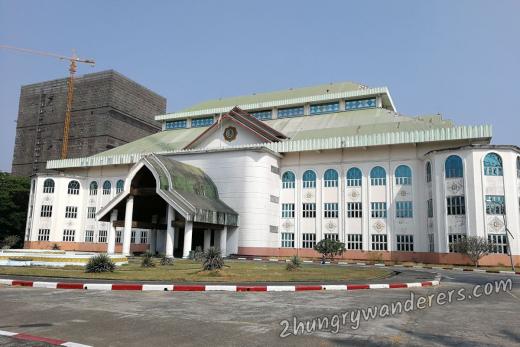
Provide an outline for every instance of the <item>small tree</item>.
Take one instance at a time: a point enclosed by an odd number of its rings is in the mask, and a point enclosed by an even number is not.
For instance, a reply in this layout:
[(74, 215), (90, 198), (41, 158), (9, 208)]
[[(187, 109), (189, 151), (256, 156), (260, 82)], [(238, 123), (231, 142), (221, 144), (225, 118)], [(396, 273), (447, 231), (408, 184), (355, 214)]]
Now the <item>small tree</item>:
[(203, 265), (203, 269), (207, 271), (217, 271), (221, 269), (224, 265), (224, 261), (222, 257), (221, 252), (217, 248), (211, 247), (205, 251), (204, 252), (202, 258)]
[(458, 252), (467, 255), (470, 259), (475, 267), (478, 267), (478, 263), (481, 258), (487, 255), (492, 251), (493, 253), (494, 245), (486, 239), (482, 237), (474, 236), (469, 236), (462, 239), (454, 245), (454, 249)]
[(345, 244), (341, 242), (331, 239), (323, 239), (314, 246), (314, 250), (315, 250), (322, 255), (322, 262), (325, 262), (325, 259), (329, 259), (332, 261), (334, 258), (334, 256), (341, 256), (345, 251)]
[(297, 255), (293, 255), (289, 260), (286, 265), (286, 270), (291, 271), (297, 270), (301, 267), (302, 261)]
[(142, 267), (155, 267), (155, 264), (153, 260), (153, 254), (150, 252), (145, 252), (142, 259), (141, 264)]

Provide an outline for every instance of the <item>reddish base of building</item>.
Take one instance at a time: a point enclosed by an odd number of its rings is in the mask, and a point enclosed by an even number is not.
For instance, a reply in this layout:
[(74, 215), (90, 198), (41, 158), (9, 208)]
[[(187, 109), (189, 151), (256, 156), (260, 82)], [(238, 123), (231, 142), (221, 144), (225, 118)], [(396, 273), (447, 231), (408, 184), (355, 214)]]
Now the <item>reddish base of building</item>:
[[(385, 262), (386, 261), (395, 262), (412, 262), (434, 264), (472, 265), (471, 261), (464, 255), (456, 253), (409, 252), (368, 251), (346, 251), (342, 256), (335, 259), (347, 260)], [(253, 247), (238, 247), (238, 255), (250, 256), (286, 257), (296, 255), (306, 258), (321, 258), (320, 254), (312, 249), (273, 248)], [(503, 254), (492, 254), (482, 258), (478, 264), (482, 266), (510, 266), (510, 256)], [(513, 260), (516, 266), (520, 266), (520, 255), (514, 255)]]
[[(24, 246), (25, 249), (41, 249), (52, 250), (56, 244), (59, 248), (59, 250), (66, 251), (96, 252), (107, 252), (108, 245), (105, 243), (93, 243), (71, 242), (62, 242), (40, 241), (25, 241)], [(149, 244), (130, 244), (130, 251), (138, 253), (145, 252), (149, 249)], [(122, 244), (115, 244), (115, 253), (122, 253)]]

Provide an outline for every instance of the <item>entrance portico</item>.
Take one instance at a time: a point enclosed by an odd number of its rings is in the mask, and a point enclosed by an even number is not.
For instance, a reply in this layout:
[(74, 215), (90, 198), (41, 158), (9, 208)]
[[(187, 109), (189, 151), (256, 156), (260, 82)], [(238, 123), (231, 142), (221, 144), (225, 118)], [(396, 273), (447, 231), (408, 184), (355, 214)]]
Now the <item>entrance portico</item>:
[(124, 190), (105, 206), (97, 215), (97, 220), (110, 221), (110, 228), (108, 238), (108, 253), (115, 253), (116, 228), (122, 228), (123, 255), (129, 255), (133, 229), (148, 229), (149, 250), (153, 253), (164, 253), (167, 257), (180, 256), (187, 258), (192, 250), (198, 246), (206, 250), (212, 245), (219, 248), (224, 256), (228, 253), (228, 227), (236, 229), (239, 215), (219, 199), (216, 186), (203, 171), (193, 166), (181, 163), (163, 156), (152, 154), (143, 158), (132, 167), (125, 182)]

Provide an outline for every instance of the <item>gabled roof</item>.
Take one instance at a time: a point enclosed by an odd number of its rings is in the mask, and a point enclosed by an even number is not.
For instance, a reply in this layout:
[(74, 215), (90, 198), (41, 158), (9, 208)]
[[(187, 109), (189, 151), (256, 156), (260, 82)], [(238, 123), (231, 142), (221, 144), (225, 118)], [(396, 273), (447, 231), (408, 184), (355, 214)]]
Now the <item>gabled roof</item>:
[(261, 139), (261, 142), (277, 142), (288, 138), (285, 135), (264, 123), (238, 107), (235, 107), (227, 113), (218, 118), (220, 119), (195, 138), (187, 145), (183, 148), (186, 149), (193, 148), (194, 145), (199, 142), (205, 137), (214, 132), (218, 129), (222, 121), (226, 120), (226, 119), (249, 131)]
[[(158, 179), (156, 193), (160, 196), (185, 218), (189, 221), (225, 225), (236, 226), (238, 221), (238, 214), (219, 198), (217, 188), (209, 176), (201, 169), (169, 158), (161, 155), (151, 154), (143, 158), (133, 166), (138, 168), (142, 163), (149, 168)], [(97, 214), (98, 220), (107, 220), (110, 211), (123, 201), (131, 193), (126, 189), (110, 201)], [(131, 169), (128, 179), (134, 179), (131, 175), (135, 170)]]

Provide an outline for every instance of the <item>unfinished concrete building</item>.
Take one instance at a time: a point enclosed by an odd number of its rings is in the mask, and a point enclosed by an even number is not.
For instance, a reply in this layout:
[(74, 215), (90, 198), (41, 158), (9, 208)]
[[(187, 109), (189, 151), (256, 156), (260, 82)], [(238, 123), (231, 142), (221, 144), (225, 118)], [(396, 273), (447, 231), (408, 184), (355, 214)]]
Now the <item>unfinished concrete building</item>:
[[(109, 70), (80, 76), (74, 80), (74, 97), (71, 120), (68, 150), (68, 158), (86, 157), (124, 144), (157, 132), (161, 129), (159, 123), (154, 120), (154, 116), (166, 113), (166, 99), (115, 71)], [(14, 175), (29, 176), (39, 172), (44, 172), (47, 161), (60, 158), (62, 144), (67, 95), (67, 79), (65, 78), (22, 86), (21, 91), (12, 169)]]

